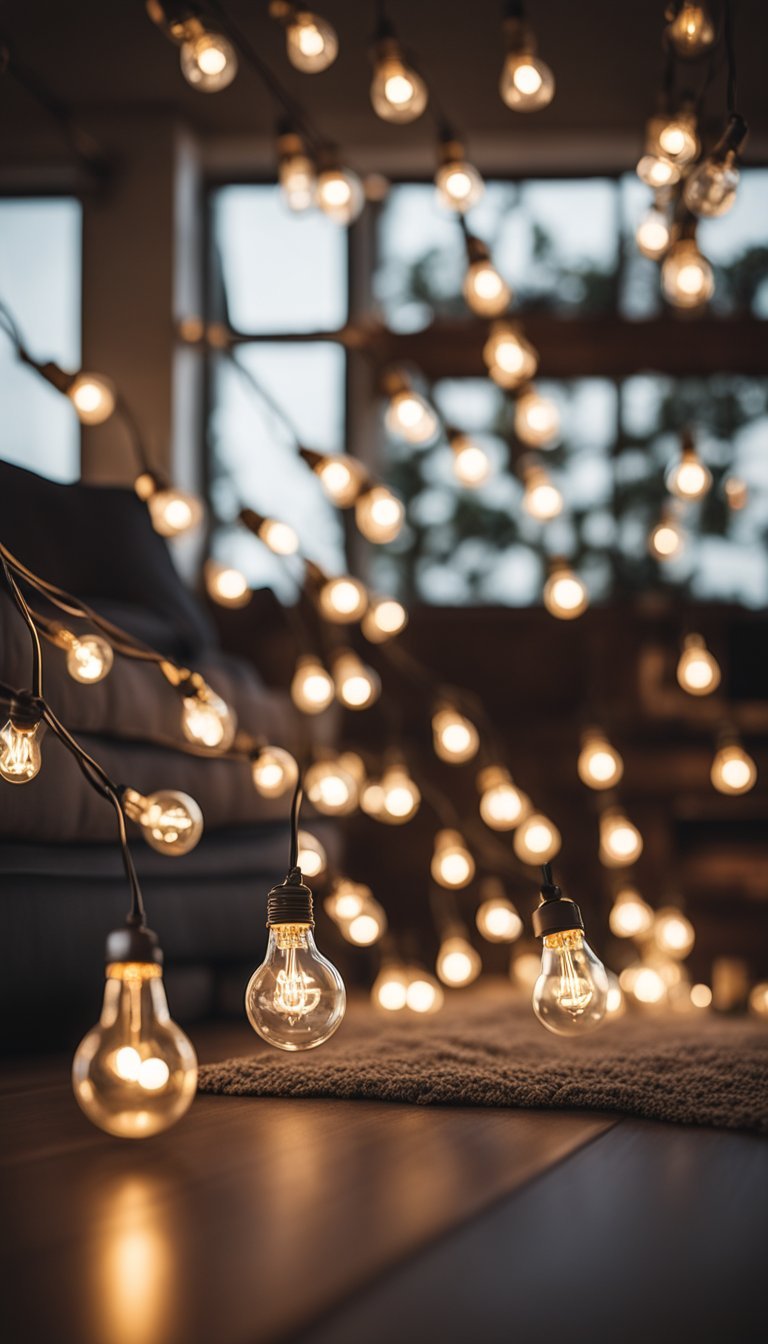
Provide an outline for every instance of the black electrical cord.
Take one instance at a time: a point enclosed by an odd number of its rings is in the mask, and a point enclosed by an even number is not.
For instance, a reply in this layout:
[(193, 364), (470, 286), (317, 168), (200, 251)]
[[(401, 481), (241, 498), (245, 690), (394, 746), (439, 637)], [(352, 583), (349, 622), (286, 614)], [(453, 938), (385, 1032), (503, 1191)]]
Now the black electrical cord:
[(31, 613), (9, 565), (4, 556), (0, 554), (0, 562), (5, 580), (13, 600), (28, 628), (32, 644), (33, 671), (32, 680), (33, 692), (36, 697), (42, 698), (43, 686), (42, 650), (38, 631)]
[(303, 785), (302, 772), (300, 769), (293, 796), (290, 817), (289, 880), (296, 874), (301, 875), (298, 866), (299, 842), (299, 827), (300, 809), (303, 796)]
[(727, 67), (726, 84), (726, 104), (728, 115), (732, 116), (736, 111), (737, 97), (737, 83), (734, 29), (734, 17), (732, 0), (724, 0), (723, 26), (724, 30), (724, 41)]

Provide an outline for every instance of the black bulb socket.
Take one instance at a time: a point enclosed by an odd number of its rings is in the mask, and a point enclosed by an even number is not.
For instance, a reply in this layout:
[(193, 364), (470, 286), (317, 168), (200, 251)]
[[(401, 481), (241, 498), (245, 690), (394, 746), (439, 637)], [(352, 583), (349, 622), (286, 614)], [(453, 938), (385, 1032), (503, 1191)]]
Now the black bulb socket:
[(163, 954), (157, 935), (151, 930), (140, 924), (128, 923), (122, 927), (111, 932), (106, 939), (105, 957), (107, 964), (116, 963), (135, 963), (163, 965)]
[(267, 895), (267, 926), (272, 927), (277, 925), (294, 924), (302, 924), (314, 927), (313, 898), (311, 889), (303, 882), (300, 870), (294, 869), (283, 882), (274, 886)]

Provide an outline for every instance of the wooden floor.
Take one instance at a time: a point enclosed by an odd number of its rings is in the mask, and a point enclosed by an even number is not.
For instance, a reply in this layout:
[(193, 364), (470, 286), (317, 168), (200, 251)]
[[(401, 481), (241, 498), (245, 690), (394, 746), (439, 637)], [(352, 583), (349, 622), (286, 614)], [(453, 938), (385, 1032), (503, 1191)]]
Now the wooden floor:
[[(2, 1245), (4, 1344), (261, 1344), (292, 1340), (307, 1344), (424, 1344), (480, 1341), (547, 1344), (641, 1344), (763, 1344), (768, 1336), (763, 1294), (768, 1229), (768, 1144), (755, 1137), (573, 1113), (423, 1108), (371, 1102), (295, 1101), (199, 1097), (182, 1125), (142, 1146), (111, 1140), (88, 1126), (71, 1096), (66, 1059), (5, 1068), (2, 1086)], [(247, 1051), (251, 1039), (246, 1028), (194, 1033), (203, 1060)]]

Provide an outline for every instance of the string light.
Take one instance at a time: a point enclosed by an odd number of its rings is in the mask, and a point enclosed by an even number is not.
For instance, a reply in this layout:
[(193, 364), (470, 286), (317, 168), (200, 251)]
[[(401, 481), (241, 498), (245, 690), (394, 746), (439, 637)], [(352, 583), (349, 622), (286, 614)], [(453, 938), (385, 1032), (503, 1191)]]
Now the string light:
[(382, 120), (396, 124), (406, 124), (419, 118), (426, 109), (428, 101), (428, 90), (423, 78), (406, 60), (401, 43), (397, 40), (393, 27), (385, 16), (381, 15), (378, 25), (373, 50), (374, 71), (370, 91), (370, 96), (373, 109)]
[(202, 93), (217, 93), (229, 86), (235, 78), (238, 68), (237, 55), (231, 43), (222, 34), (203, 27), (199, 20), (191, 18), (184, 25), (185, 38), (180, 47), (180, 63), (183, 76), (192, 87)]
[(621, 867), (628, 866), (636, 862), (643, 850), (643, 839), (637, 827), (617, 808), (609, 808), (600, 817), (600, 861), (608, 867)]
[(355, 520), (358, 528), (366, 539), (376, 544), (385, 544), (395, 539), (401, 532), (405, 514), (404, 505), (387, 487), (378, 485), (369, 487), (360, 494), (355, 505)]
[(360, 620), (368, 604), (367, 592), (363, 584), (357, 579), (347, 575), (327, 580), (322, 586), (317, 597), (321, 613), (328, 620), (338, 624), (349, 624)]
[(285, 0), (270, 0), (269, 14), (283, 25), (285, 31), (287, 56), (292, 65), (301, 72), (311, 74), (322, 72), (332, 65), (338, 55), (338, 40), (335, 30), (327, 20), (310, 11), (300, 9)]
[(504, 895), (500, 884), (494, 879), (486, 879), (481, 888), (482, 901), (476, 912), (476, 926), (482, 937), (493, 943), (510, 943), (519, 938), (523, 930), (523, 923), (515, 907)]
[(476, 727), (470, 720), (450, 706), (443, 706), (436, 710), (432, 718), (433, 744), (436, 755), (442, 760), (452, 764), (461, 764), (473, 758), (479, 749), (479, 735)]
[(319, 661), (311, 655), (304, 655), (298, 660), (291, 683), (291, 697), (295, 706), (305, 714), (318, 714), (325, 710), (331, 703), (334, 697), (334, 684), (331, 677)]
[(364, 615), (361, 626), (362, 634), (372, 643), (377, 644), (385, 642), (402, 632), (408, 621), (408, 614), (404, 606), (397, 599), (386, 597), (371, 597), (368, 608)]
[(307, 449), (301, 449), (300, 454), (317, 476), (326, 497), (338, 508), (347, 508), (354, 504), (364, 486), (367, 476), (365, 469), (358, 460), (346, 454), (319, 454)]
[[(183, 695), (182, 714), (182, 730), (187, 740), (199, 746), (222, 751), (228, 750), (234, 740), (237, 724), (234, 710), (204, 682), (198, 674), (189, 674), (176, 683), (181, 686)], [(179, 676), (176, 672), (164, 665), (164, 670), (174, 681)]]
[(523, 442), (532, 447), (546, 449), (554, 446), (560, 436), (560, 419), (557, 407), (551, 400), (542, 396), (532, 384), (517, 397), (515, 402), (514, 427), (517, 437)]
[(757, 768), (755, 762), (737, 741), (729, 741), (721, 746), (715, 754), (710, 773), (711, 782), (718, 792), (728, 795), (740, 795), (748, 792), (754, 787), (757, 777)]
[(42, 763), (40, 744), (45, 728), (40, 713), (30, 704), (17, 702), (11, 705), (8, 719), (0, 732), (0, 777), (10, 784), (24, 784), (33, 780), (40, 771)]
[(253, 759), (251, 766), (253, 782), (258, 793), (264, 798), (278, 798), (294, 788), (298, 779), (298, 764), (292, 755), (282, 747), (266, 746), (261, 748)]
[(252, 594), (246, 578), (239, 570), (234, 567), (209, 559), (204, 566), (204, 575), (207, 593), (219, 605), (235, 609), (244, 607), (249, 603)]
[(613, 787), (621, 780), (624, 769), (623, 761), (619, 753), (598, 729), (590, 729), (583, 735), (582, 748), (578, 758), (577, 767), (579, 777), (584, 784), (593, 789), (600, 790)]
[(508, 771), (500, 766), (485, 767), (478, 775), (476, 783), (480, 794), (479, 810), (483, 821), (492, 829), (499, 831), (513, 830), (531, 810), (530, 798), (515, 786)]
[(676, 519), (668, 511), (664, 511), (663, 516), (651, 531), (648, 542), (649, 550), (652, 556), (660, 562), (665, 562), (676, 558), (683, 552), (686, 542), (685, 534)]
[(365, 195), (361, 179), (348, 168), (344, 168), (327, 153), (322, 156), (321, 168), (318, 173), (316, 183), (316, 202), (321, 211), (335, 222), (343, 226), (349, 226), (355, 222), (362, 212), (365, 202)]
[(536, 55), (537, 45), (533, 31), (523, 16), (523, 6), (515, 0), (507, 4), (507, 15), (504, 20), (503, 26), (507, 50), (499, 85), (502, 100), (511, 109), (520, 112), (534, 112), (545, 108), (552, 101), (555, 91), (555, 80), (551, 69)]
[(342, 934), (348, 941), (357, 946), (366, 947), (371, 946), (381, 938), (387, 929), (387, 921), (385, 913), (380, 904), (368, 893), (360, 912), (347, 922), (343, 922), (340, 926)]
[(143, 471), (134, 483), (135, 492), (147, 505), (153, 527), (163, 537), (170, 538), (192, 531), (203, 521), (204, 507), (201, 500), (191, 493), (165, 484), (153, 473)]
[(697, 454), (692, 435), (687, 430), (682, 437), (680, 457), (670, 470), (667, 479), (667, 487), (673, 495), (686, 502), (698, 501), (708, 493), (712, 484), (712, 474)]
[(625, 998), (618, 978), (612, 971), (605, 969), (608, 983), (608, 993), (606, 1003), (606, 1017), (612, 1019), (622, 1016), (625, 1010)]
[(706, 4), (690, 3), (684, 2), (669, 7), (675, 11), (666, 29), (667, 36), (676, 54), (683, 59), (697, 59), (706, 53), (714, 43), (717, 34)]
[(385, 414), (385, 427), (393, 437), (414, 445), (421, 446), (431, 442), (436, 436), (439, 426), (438, 418), (428, 401), (412, 387), (404, 375), (396, 374), (388, 381), (393, 389), (388, 402)]
[(403, 824), (412, 818), (419, 809), (421, 801), (421, 793), (402, 762), (387, 767), (380, 782), (381, 794), (380, 807), (377, 816), (379, 820), (393, 824)]
[(475, 862), (460, 833), (452, 829), (442, 829), (435, 835), (434, 848), (431, 863), (431, 874), (436, 883), (446, 888), (459, 889), (464, 887), (472, 881), (475, 873)]
[(662, 264), (661, 279), (664, 296), (672, 306), (684, 309), (698, 308), (708, 302), (714, 292), (714, 275), (710, 264), (699, 250), (695, 238), (683, 238), (671, 245)]
[(666, 215), (663, 210), (655, 206), (645, 214), (638, 226), (635, 237), (638, 250), (646, 257), (652, 260), (659, 260), (665, 253), (671, 242), (672, 232)]
[(437, 980), (426, 971), (420, 968), (410, 968), (406, 994), (406, 1005), (409, 1010), (419, 1015), (430, 1015), (437, 1012), (442, 1008), (444, 1001), (444, 994)]
[(544, 1027), (558, 1035), (582, 1034), (598, 1026), (606, 1015), (609, 985), (605, 969), (585, 938), (583, 917), (576, 903), (562, 895), (561, 889), (553, 884), (548, 862), (543, 868), (544, 880), (540, 895), (540, 903), (533, 915), (533, 930), (542, 943), (541, 972), (534, 987), (532, 1000), (534, 1012)]
[(704, 638), (696, 633), (686, 636), (683, 642), (683, 650), (676, 669), (677, 681), (682, 689), (692, 695), (701, 696), (710, 694), (716, 690), (721, 680), (721, 671), (717, 661), (706, 645)]
[(60, 630), (58, 640), (66, 650), (66, 666), (68, 674), (76, 681), (83, 684), (94, 684), (104, 679), (109, 673), (113, 665), (114, 657), (113, 649), (107, 640), (100, 636), (91, 634), (79, 637), (67, 630)]
[(308, 152), (304, 140), (294, 129), (285, 126), (277, 137), (276, 145), (278, 158), (278, 181), (284, 201), (290, 210), (296, 213), (304, 212), (315, 203), (317, 183), (316, 167), (313, 159)]
[(740, 177), (738, 159), (738, 154), (747, 136), (747, 125), (737, 113), (730, 117), (725, 132), (712, 151), (691, 173), (686, 180), (683, 192), (684, 202), (693, 215), (706, 217), (720, 217), (731, 209), (735, 201)]
[(654, 941), (661, 952), (675, 959), (685, 959), (694, 947), (695, 933), (692, 923), (675, 907), (669, 907), (658, 911), (655, 918), (653, 929)]
[(636, 169), (637, 175), (642, 182), (656, 190), (672, 186), (681, 180), (681, 168), (665, 156), (661, 156), (654, 154), (645, 154), (640, 158)]
[(569, 620), (577, 618), (586, 610), (589, 604), (589, 595), (585, 584), (565, 562), (555, 562), (543, 590), (543, 601), (547, 610), (558, 619)]
[(563, 497), (544, 468), (537, 466), (525, 468), (524, 475), (525, 488), (522, 501), (523, 507), (530, 517), (538, 521), (548, 521), (561, 514), (563, 506)]
[(331, 892), (324, 902), (324, 908), (329, 917), (339, 924), (355, 919), (364, 909), (366, 898), (372, 895), (369, 888), (363, 884), (346, 878), (338, 878), (333, 881)]
[(550, 862), (559, 853), (561, 846), (561, 836), (556, 826), (543, 814), (534, 812), (524, 818), (515, 831), (513, 841), (514, 852), (521, 862), (534, 866)]
[(706, 1009), (711, 1005), (713, 996), (710, 987), (702, 983), (697, 983), (692, 986), (690, 990), (690, 1000), (692, 1005), (697, 1009)]
[(298, 833), (298, 853), (297, 864), (304, 876), (312, 878), (320, 876), (325, 870), (327, 866), (327, 857), (325, 849), (319, 840), (312, 833), (301, 829)]
[(634, 938), (641, 937), (650, 932), (654, 923), (654, 912), (634, 887), (621, 888), (616, 896), (609, 915), (609, 927), (614, 936), (621, 938)]
[(316, 762), (307, 769), (304, 779), (304, 785), (306, 796), (316, 810), (326, 815), (339, 816), (347, 815), (356, 809), (358, 801), (358, 784), (352, 773), (343, 767), (339, 759)]
[(498, 385), (506, 389), (514, 389), (533, 379), (538, 367), (538, 356), (533, 346), (524, 338), (518, 325), (507, 321), (497, 321), (492, 324), (489, 337), (483, 348), (483, 357), (491, 377)]
[(463, 295), (470, 309), (480, 317), (496, 317), (505, 311), (512, 297), (510, 288), (492, 262), (488, 248), (481, 240), (471, 235), (466, 235), (466, 244), (468, 266), (462, 288)]
[(122, 791), (122, 802), (126, 814), (141, 827), (143, 836), (148, 845), (160, 853), (179, 857), (190, 852), (197, 846), (203, 833), (204, 824), (202, 811), (196, 801), (185, 793), (175, 790), (163, 790), (145, 797), (135, 790), (127, 788)]
[(81, 423), (87, 426), (95, 426), (104, 423), (114, 412), (116, 405), (116, 394), (114, 384), (103, 376), (84, 372), (80, 372), (74, 376), (66, 389), (66, 393), (73, 405)]
[(469, 488), (477, 488), (488, 480), (492, 473), (492, 464), (486, 451), (468, 435), (455, 431), (448, 430), (448, 435), (452, 456), (452, 466), (455, 479), (463, 486)]
[(383, 967), (376, 978), (372, 987), (371, 996), (373, 1005), (387, 1012), (398, 1012), (406, 1007), (409, 979), (406, 968), (396, 963), (390, 962)]
[(378, 699), (381, 691), (381, 683), (377, 673), (371, 668), (364, 665), (352, 650), (346, 649), (337, 653), (333, 659), (333, 677), (338, 701), (348, 709), (356, 711), (367, 709)]
[(455, 136), (451, 128), (445, 127), (441, 133), (438, 145), (438, 165), (435, 177), (435, 182), (439, 202), (448, 209), (463, 214), (478, 202), (485, 189), (483, 180), (476, 168), (466, 159), (464, 146)]
[(741, 478), (730, 476), (724, 482), (724, 490), (728, 507), (735, 511), (740, 511), (745, 507), (749, 499), (749, 492), (746, 484)]
[(641, 1004), (649, 1006), (659, 1005), (667, 996), (667, 985), (658, 971), (650, 966), (639, 965), (635, 967), (628, 968), (620, 974), (620, 985)]
[(648, 122), (646, 130), (646, 146), (648, 153), (660, 155), (679, 166), (684, 167), (690, 164), (698, 157), (701, 147), (697, 132), (696, 117), (691, 104), (683, 104), (674, 115), (655, 117)]
[(482, 960), (467, 938), (459, 935), (454, 935), (447, 938), (441, 943), (436, 960), (436, 969), (438, 977), (445, 985), (455, 988), (465, 987), (476, 980), (482, 969)]
[(751, 1012), (760, 1017), (768, 1017), (768, 982), (760, 982), (752, 988), (749, 997), (749, 1007)]

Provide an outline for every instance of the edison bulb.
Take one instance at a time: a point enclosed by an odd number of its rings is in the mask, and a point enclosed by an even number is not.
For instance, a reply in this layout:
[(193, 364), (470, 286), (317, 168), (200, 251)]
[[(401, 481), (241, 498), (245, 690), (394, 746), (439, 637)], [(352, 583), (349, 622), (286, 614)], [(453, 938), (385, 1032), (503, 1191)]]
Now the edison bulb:
[(661, 210), (654, 208), (647, 212), (638, 226), (635, 237), (637, 246), (641, 254), (652, 260), (658, 260), (664, 255), (671, 241), (671, 230), (666, 216)]
[(354, 919), (363, 912), (367, 900), (372, 894), (366, 885), (345, 878), (341, 878), (334, 881), (331, 893), (324, 903), (324, 909), (333, 920), (340, 923)]
[(267, 951), (264, 962), (253, 974), (246, 989), (245, 1004), (248, 1019), (255, 1032), (271, 1045), (290, 1052), (315, 1048), (329, 1039), (341, 1025), (346, 1009), (346, 991), (339, 972), (316, 948), (311, 924), (298, 923), (270, 925)]
[(354, 776), (337, 761), (321, 761), (314, 764), (307, 769), (304, 780), (304, 786), (307, 798), (318, 811), (326, 815), (347, 815), (356, 809), (358, 798), (358, 787)]
[(555, 1034), (568, 1036), (581, 1034), (597, 1027), (606, 1014), (609, 986), (606, 970), (586, 940), (579, 929), (544, 935), (541, 972), (534, 987), (532, 1002), (535, 1014), (543, 1025)]
[(381, 683), (377, 673), (371, 668), (364, 665), (354, 652), (346, 650), (334, 658), (333, 671), (336, 694), (339, 701), (348, 709), (356, 711), (367, 709), (378, 699), (381, 691)]
[(479, 735), (476, 727), (468, 718), (451, 708), (436, 710), (432, 718), (433, 744), (436, 755), (441, 759), (452, 764), (464, 763), (476, 755), (479, 748)]
[(281, 747), (267, 746), (262, 748), (252, 762), (251, 770), (254, 785), (258, 793), (265, 798), (278, 798), (293, 789), (298, 779), (298, 764), (292, 755)]
[(90, 1121), (105, 1132), (121, 1138), (142, 1139), (164, 1131), (178, 1121), (190, 1107), (197, 1088), (197, 1058), (191, 1042), (169, 1014), (160, 964), (139, 962), (111, 962), (107, 965), (105, 990), (100, 1022), (82, 1039), (73, 1059), (72, 1080), (75, 1099)]
[(338, 39), (335, 30), (327, 20), (309, 11), (295, 10), (291, 8), (291, 15), (286, 27), (286, 48), (288, 59), (295, 68), (305, 73), (317, 73), (328, 69), (334, 62), (338, 53)]
[(561, 846), (561, 836), (557, 828), (547, 817), (539, 813), (532, 813), (522, 821), (515, 831), (513, 846), (516, 856), (524, 863), (534, 866), (549, 862), (559, 853)]
[(191, 852), (197, 845), (203, 833), (204, 824), (202, 811), (196, 801), (184, 792), (173, 790), (162, 790), (145, 797), (133, 789), (125, 789), (123, 793), (123, 804), (126, 815), (141, 826), (143, 837), (148, 844), (159, 853), (175, 856), (180, 856)]
[(739, 744), (734, 743), (720, 748), (715, 755), (710, 773), (711, 781), (716, 790), (727, 795), (740, 795), (750, 791), (754, 786), (757, 776), (757, 769), (754, 761)]
[(608, 993), (606, 1003), (606, 1018), (615, 1019), (623, 1015), (625, 1008), (625, 997), (618, 978), (614, 973), (606, 969), (606, 973), (608, 984)]
[(482, 961), (476, 950), (467, 939), (461, 936), (450, 936), (443, 941), (438, 952), (436, 966), (438, 976), (445, 985), (457, 988), (466, 986), (476, 980), (482, 969)]
[(320, 172), (317, 178), (316, 198), (319, 208), (330, 218), (341, 225), (348, 226), (355, 222), (361, 213), (365, 202), (365, 196), (362, 183), (358, 176), (350, 170), (337, 167), (329, 167)]
[(264, 518), (258, 528), (258, 536), (273, 553), (280, 556), (289, 556), (297, 553), (299, 546), (299, 539), (294, 529), (286, 523), (270, 518)]
[(482, 317), (496, 317), (506, 309), (511, 299), (511, 289), (488, 257), (472, 261), (467, 270), (462, 289), (464, 298), (472, 312)]
[(483, 901), (476, 912), (476, 923), (478, 930), (487, 941), (495, 943), (507, 943), (515, 941), (523, 932), (523, 923), (515, 907), (505, 897), (495, 897)]
[(387, 431), (395, 437), (416, 445), (423, 445), (434, 439), (438, 430), (438, 420), (435, 412), (424, 396), (407, 387), (399, 390), (390, 398), (385, 415), (385, 424)]
[(42, 764), (40, 741), (43, 735), (45, 726), (41, 720), (30, 723), (14, 722), (10, 717), (0, 732), (0, 777), (9, 783), (20, 784), (29, 782), (35, 778), (39, 772)]
[(327, 498), (340, 509), (351, 506), (359, 496), (366, 479), (366, 470), (360, 462), (347, 454), (323, 455), (313, 468), (320, 481), (323, 490)]
[(291, 698), (298, 709), (307, 714), (318, 714), (325, 710), (331, 703), (334, 697), (334, 687), (333, 680), (319, 661), (310, 656), (304, 656), (298, 660), (291, 684)]
[(737, 158), (733, 151), (729, 151), (724, 158), (709, 157), (693, 170), (686, 180), (683, 192), (684, 202), (693, 214), (709, 218), (722, 216), (731, 210), (735, 202), (740, 176)]
[(484, 192), (484, 182), (476, 168), (457, 154), (456, 158), (448, 157), (439, 167), (435, 176), (438, 200), (444, 206), (458, 213), (463, 214), (476, 204)]
[(385, 642), (400, 633), (408, 623), (408, 614), (404, 606), (394, 598), (379, 597), (372, 599), (363, 619), (361, 627), (363, 635), (371, 642), (376, 644)]
[(492, 829), (499, 831), (513, 830), (531, 810), (531, 804), (527, 796), (515, 786), (508, 771), (498, 766), (492, 766), (481, 771), (477, 779), (477, 785), (481, 795), (479, 805), (480, 814), (484, 822)]
[(485, 450), (467, 435), (456, 434), (451, 437), (452, 463), (454, 477), (462, 485), (468, 488), (475, 488), (485, 483), (492, 475), (492, 464)]
[(404, 61), (400, 44), (390, 39), (386, 39), (377, 44), (377, 56), (370, 91), (372, 105), (377, 115), (388, 123), (403, 124), (412, 122), (422, 115), (428, 103), (428, 91), (425, 82), (415, 69)]
[(687, 693), (698, 696), (708, 695), (718, 688), (721, 678), (719, 663), (708, 649), (702, 636), (694, 634), (685, 638), (682, 653), (678, 663), (676, 672), (678, 683)]
[(318, 599), (321, 612), (325, 618), (335, 623), (342, 624), (352, 623), (359, 620), (365, 612), (368, 602), (367, 591), (360, 581), (350, 576), (341, 576), (325, 582), (319, 592)]
[(646, 154), (640, 158), (636, 168), (637, 175), (642, 182), (656, 190), (673, 185), (679, 181), (681, 176), (681, 168), (675, 163), (664, 155)]
[(325, 871), (327, 864), (327, 857), (325, 849), (319, 840), (311, 833), (305, 830), (301, 830), (298, 835), (299, 847), (297, 865), (305, 877), (316, 877)]
[(406, 1007), (411, 1011), (419, 1015), (429, 1015), (437, 1012), (442, 1008), (444, 1001), (444, 994), (437, 980), (422, 968), (409, 970), (406, 992)]
[(242, 608), (250, 602), (251, 591), (246, 578), (238, 569), (213, 560), (207, 560), (204, 571), (205, 582), (208, 595), (218, 604), (232, 609)]
[(302, 213), (314, 204), (317, 186), (315, 163), (306, 153), (299, 151), (280, 155), (278, 167), (278, 181), (283, 199), (290, 210), (295, 213)]
[(665, 517), (660, 520), (652, 530), (648, 542), (650, 553), (658, 560), (662, 562), (675, 558), (681, 554), (685, 546), (685, 535), (680, 527), (672, 517)]
[(381, 782), (370, 778), (365, 784), (360, 794), (360, 808), (368, 816), (379, 821), (387, 820), (383, 814), (384, 796)]
[(682, 3), (677, 13), (668, 25), (667, 34), (677, 55), (684, 59), (696, 59), (703, 55), (714, 43), (716, 34), (714, 25), (706, 5), (691, 3)]
[(69, 674), (75, 680), (84, 684), (94, 684), (105, 678), (113, 666), (114, 658), (113, 649), (106, 639), (96, 635), (88, 635), (81, 637), (71, 635), (67, 640), (66, 668)]
[(220, 33), (203, 30), (182, 43), (180, 50), (180, 61), (182, 73), (187, 82), (199, 92), (216, 93), (228, 87), (234, 79), (238, 70), (237, 55), (231, 43)]
[(680, 458), (671, 469), (667, 478), (667, 487), (673, 495), (687, 502), (698, 501), (708, 493), (712, 484), (712, 474), (698, 456), (693, 446), (686, 443), (682, 450)]
[(561, 513), (563, 506), (563, 497), (545, 470), (541, 468), (529, 468), (525, 474), (525, 489), (522, 502), (523, 507), (529, 516), (539, 521), (549, 521)]
[(708, 302), (714, 292), (714, 276), (711, 265), (700, 252), (694, 239), (682, 239), (671, 246), (662, 265), (661, 278), (664, 296), (674, 306), (686, 309), (696, 308)]
[(600, 859), (607, 867), (619, 867), (631, 865), (639, 858), (643, 848), (643, 840), (639, 831), (628, 818), (616, 809), (608, 809), (600, 819)]
[(563, 620), (575, 619), (585, 611), (589, 604), (589, 594), (583, 581), (567, 566), (559, 566), (554, 569), (544, 586), (543, 593), (544, 605), (551, 615)]
[(403, 824), (412, 818), (418, 810), (421, 802), (421, 794), (416, 784), (409, 774), (404, 765), (392, 765), (385, 770), (380, 783), (382, 793), (379, 816), (379, 820), (394, 824)]
[(67, 389), (67, 395), (74, 406), (81, 423), (90, 426), (98, 425), (104, 422), (113, 414), (116, 404), (116, 391), (113, 383), (102, 376), (84, 372), (80, 372), (75, 376)]
[(187, 741), (212, 749), (217, 749), (223, 752), (228, 750), (234, 740), (236, 729), (236, 717), (234, 711), (210, 687), (206, 687), (192, 695), (183, 696), (182, 729)]
[(174, 537), (194, 529), (201, 523), (204, 512), (202, 502), (191, 493), (171, 487), (155, 491), (146, 499), (153, 527), (163, 537)]
[(355, 520), (358, 528), (366, 539), (376, 544), (385, 544), (395, 539), (402, 529), (405, 513), (403, 503), (384, 486), (374, 486), (361, 493), (355, 504)]
[(346, 940), (359, 947), (368, 947), (374, 945), (382, 936), (386, 932), (387, 924), (386, 914), (380, 904), (368, 893), (358, 914), (341, 924), (341, 931)]
[(596, 731), (591, 731), (585, 736), (577, 764), (579, 777), (588, 787), (599, 790), (614, 787), (622, 777), (624, 768), (623, 761), (619, 753), (602, 734)]
[(483, 350), (483, 356), (491, 377), (500, 387), (514, 389), (533, 378), (538, 368), (538, 356), (533, 346), (525, 338), (515, 324), (507, 322), (495, 322)]
[(624, 888), (617, 893), (609, 915), (609, 927), (614, 936), (622, 938), (630, 938), (642, 937), (650, 931), (654, 922), (654, 912), (635, 888)]
[(557, 407), (552, 401), (540, 394), (532, 387), (517, 398), (515, 404), (514, 426), (517, 437), (523, 442), (533, 447), (542, 448), (553, 447), (558, 438), (560, 431), (560, 419)]
[(638, 965), (633, 967), (629, 967), (621, 973), (620, 980), (621, 986), (636, 999), (638, 1003), (649, 1006), (659, 1005), (667, 998), (668, 988), (663, 977), (657, 969), (649, 965)]
[(695, 932), (692, 924), (681, 911), (673, 907), (658, 910), (653, 927), (654, 940), (660, 951), (675, 959), (683, 959), (689, 955), (695, 943)]
[(674, 163), (685, 166), (693, 162), (700, 152), (700, 143), (697, 133), (695, 116), (689, 113), (681, 112), (672, 117), (652, 119), (649, 129), (651, 138), (655, 140), (661, 153)]
[(395, 964), (389, 964), (384, 966), (374, 982), (371, 993), (372, 1001), (375, 1006), (387, 1012), (398, 1012), (406, 1007), (409, 978), (406, 968)]
[(431, 873), (434, 880), (440, 885), (448, 888), (459, 889), (469, 884), (474, 876), (476, 863), (467, 848), (460, 833), (454, 830), (445, 829), (437, 832), (431, 864)]
[(760, 982), (752, 987), (749, 997), (749, 1005), (751, 1012), (758, 1016), (764, 1017), (768, 1017), (768, 982)]
[(540, 59), (529, 53), (510, 53), (504, 62), (499, 86), (502, 99), (510, 109), (520, 112), (535, 112), (549, 105), (555, 94), (555, 80), (551, 69)]

